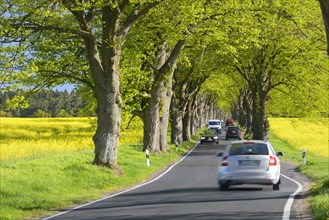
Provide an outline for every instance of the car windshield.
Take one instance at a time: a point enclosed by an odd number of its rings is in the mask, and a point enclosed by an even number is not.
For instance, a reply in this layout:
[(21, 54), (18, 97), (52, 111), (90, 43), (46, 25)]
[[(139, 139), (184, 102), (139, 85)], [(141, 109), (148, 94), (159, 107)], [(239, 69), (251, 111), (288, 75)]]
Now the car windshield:
[(229, 127), (228, 130), (233, 131), (231, 130), (238, 131), (239, 131), (239, 128), (237, 127)]
[(238, 143), (236, 144), (232, 144), (230, 151), (230, 155), (267, 155), (269, 154), (267, 145), (266, 144), (258, 143), (247, 144), (243, 143)]
[(214, 121), (207, 123), (210, 125), (220, 125), (220, 122)]
[(202, 133), (205, 135), (209, 135), (214, 134), (214, 130), (208, 129), (210, 130), (206, 130)]

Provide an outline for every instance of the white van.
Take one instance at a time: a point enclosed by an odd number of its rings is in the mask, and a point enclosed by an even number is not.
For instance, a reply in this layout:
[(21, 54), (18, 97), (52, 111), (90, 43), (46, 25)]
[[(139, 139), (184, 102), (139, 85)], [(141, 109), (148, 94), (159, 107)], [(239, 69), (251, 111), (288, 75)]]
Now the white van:
[(214, 129), (218, 132), (216, 133), (221, 133), (221, 127), (222, 129), (221, 120), (217, 119), (211, 119), (213, 120), (209, 120), (208, 123), (208, 129)]

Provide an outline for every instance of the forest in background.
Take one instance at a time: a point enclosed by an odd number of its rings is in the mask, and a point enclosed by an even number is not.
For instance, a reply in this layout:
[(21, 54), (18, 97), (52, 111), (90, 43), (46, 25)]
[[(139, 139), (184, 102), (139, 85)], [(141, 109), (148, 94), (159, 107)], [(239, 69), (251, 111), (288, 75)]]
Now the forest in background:
[(47, 91), (40, 91), (36, 93), (32, 93), (27, 97), (25, 105), (10, 107), (10, 102), (11, 98), (17, 95), (17, 91), (15, 92), (6, 92), (0, 93), (0, 117), (34, 117), (38, 118), (43, 117), (79, 117), (94, 116), (95, 113), (93, 111), (89, 111), (84, 107), (88, 106), (88, 100), (84, 99), (79, 93), (73, 90), (70, 94), (67, 90), (62, 91), (54, 90), (49, 90)]

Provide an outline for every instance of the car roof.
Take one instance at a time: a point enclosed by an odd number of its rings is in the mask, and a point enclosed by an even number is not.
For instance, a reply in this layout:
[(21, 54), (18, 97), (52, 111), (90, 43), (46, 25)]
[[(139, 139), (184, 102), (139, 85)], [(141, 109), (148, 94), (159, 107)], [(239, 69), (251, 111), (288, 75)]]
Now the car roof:
[(260, 140), (238, 140), (236, 141), (232, 141), (229, 143), (233, 144), (242, 143), (242, 144), (244, 143), (248, 144), (246, 143), (259, 143), (268, 144), (268, 142)]

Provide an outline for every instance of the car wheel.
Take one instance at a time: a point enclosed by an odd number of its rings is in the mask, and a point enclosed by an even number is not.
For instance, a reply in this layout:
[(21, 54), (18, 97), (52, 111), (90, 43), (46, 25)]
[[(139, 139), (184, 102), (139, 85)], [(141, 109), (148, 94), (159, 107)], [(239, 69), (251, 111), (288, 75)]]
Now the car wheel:
[(279, 190), (280, 188), (280, 184), (281, 182), (279, 178), (279, 181), (275, 184), (273, 186), (273, 190)]
[(220, 184), (219, 189), (222, 191), (224, 191), (228, 189), (229, 187), (229, 185), (225, 183), (226, 184)]
[(273, 186), (273, 190), (279, 190), (280, 189), (279, 184), (274, 184)]

